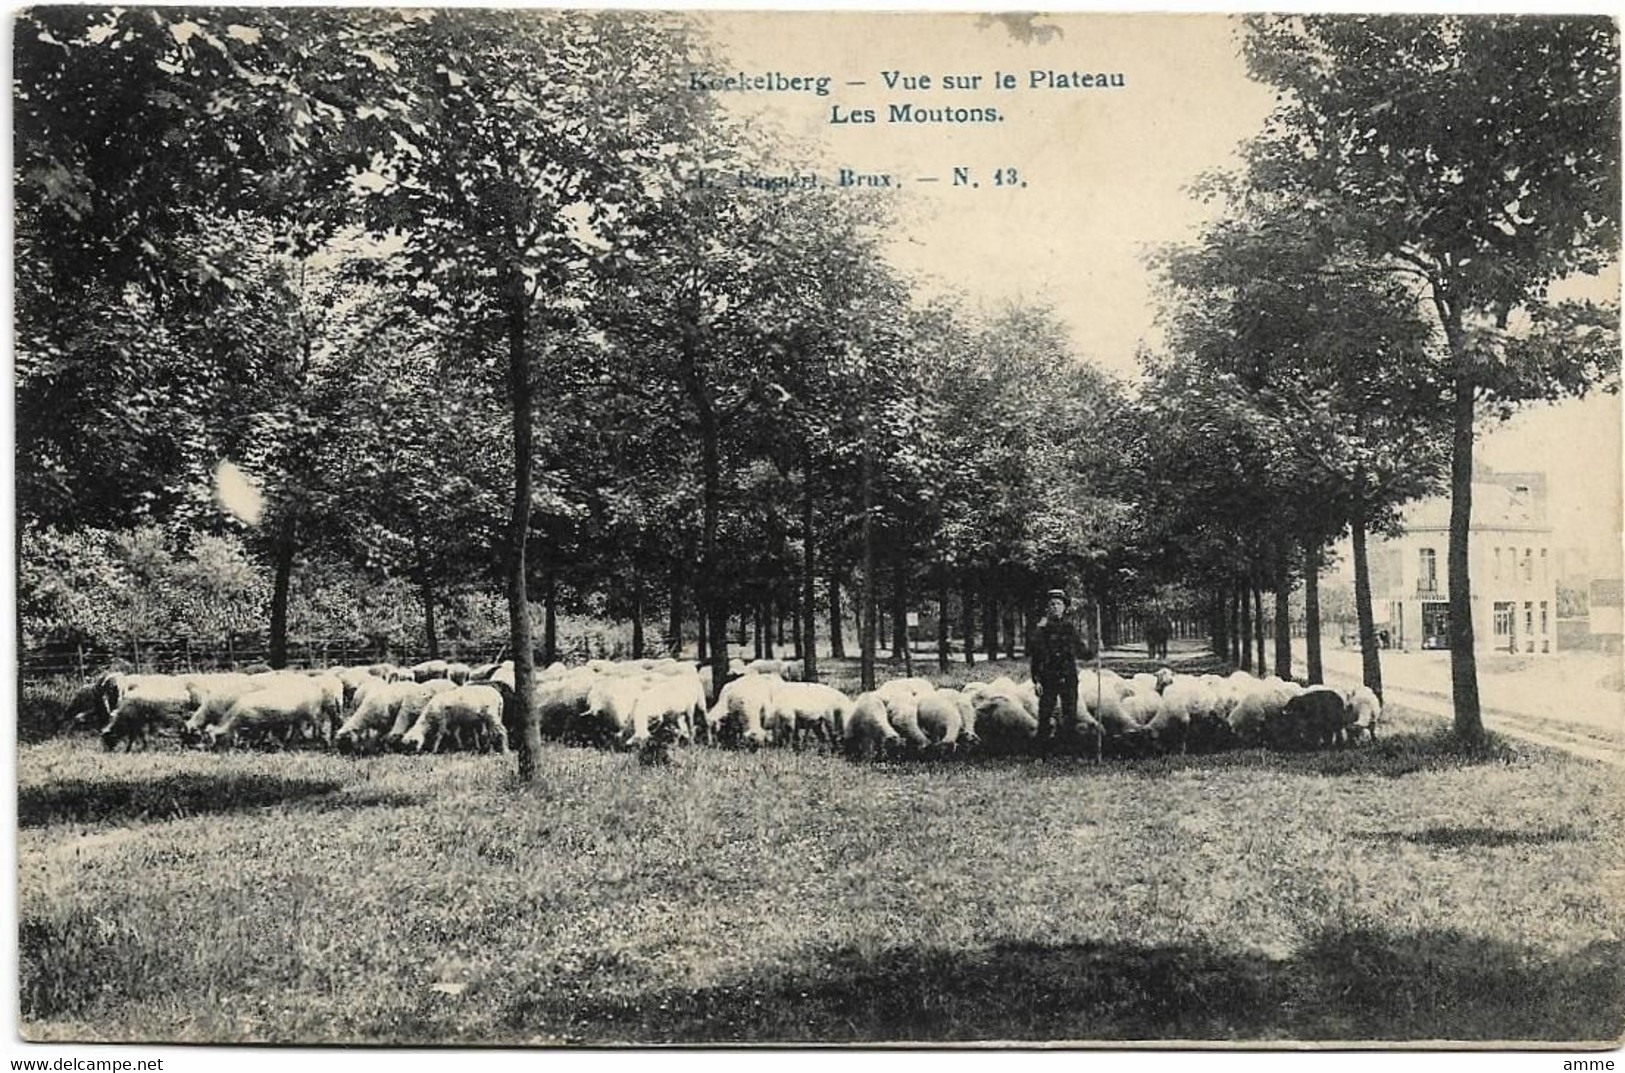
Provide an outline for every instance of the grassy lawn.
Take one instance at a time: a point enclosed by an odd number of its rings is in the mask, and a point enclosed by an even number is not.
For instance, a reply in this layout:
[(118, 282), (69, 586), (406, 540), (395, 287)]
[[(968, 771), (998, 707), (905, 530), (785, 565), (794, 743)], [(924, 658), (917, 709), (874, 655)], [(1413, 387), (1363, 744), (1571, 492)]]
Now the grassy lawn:
[(346, 758), (318, 753), (103, 753), (84, 736), (21, 745), (18, 760), (22, 1030), (29, 1039), (439, 1043), (1128, 1039), (1617, 1039), (1625, 1029), (1625, 790), (1617, 770), (1506, 742), (1467, 759), (1401, 709), (1390, 737), (1356, 751), (1285, 756), (1256, 751), (1133, 762), (1007, 761), (857, 765), (827, 755), (680, 750), (670, 768), (642, 767), (634, 757), (548, 745), (535, 787), (515, 787), (509, 757), (473, 756)]

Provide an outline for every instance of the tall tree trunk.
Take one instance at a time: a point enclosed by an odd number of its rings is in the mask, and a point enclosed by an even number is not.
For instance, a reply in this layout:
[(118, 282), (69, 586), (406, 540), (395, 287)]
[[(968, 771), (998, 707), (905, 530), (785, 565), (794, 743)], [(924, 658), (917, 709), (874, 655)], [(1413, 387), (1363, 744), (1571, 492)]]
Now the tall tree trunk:
[(674, 558), (672, 562), (669, 589), (669, 609), (666, 654), (674, 659), (682, 655), (683, 601), (681, 562), (680, 558)]
[(699, 368), (699, 340), (694, 329), (684, 333), (681, 351), (681, 370), (685, 388), (695, 408), (700, 432), (703, 485), (703, 512), (700, 565), (696, 588), (701, 614), (705, 620), (709, 662), (712, 672), (713, 690), (720, 691), (727, 678), (729, 660), (727, 600), (716, 546), (721, 494), (720, 423), (708, 385), (702, 379)]
[(1242, 587), (1238, 584), (1229, 594), (1228, 618), (1229, 626), (1228, 637), (1230, 662), (1237, 667), (1241, 668), (1242, 656), (1241, 638), (1244, 634), (1244, 624), (1242, 618)]
[(704, 613), (698, 616), (697, 627), (697, 661), (702, 665), (706, 665), (708, 661), (709, 650), (708, 645), (708, 625)]
[(1212, 629), (1211, 640), (1214, 655), (1221, 659), (1227, 659), (1229, 652), (1229, 614), (1230, 602), (1228, 590), (1222, 585), (1216, 589), (1211, 625)]
[(840, 590), (841, 582), (839, 575), (833, 569), (828, 576), (829, 612), (831, 657), (837, 659), (845, 658)]
[(1016, 607), (1008, 600), (1003, 608), (1002, 619), (1005, 657), (1012, 660), (1016, 657), (1015, 634)]
[(762, 608), (763, 630), (763, 650), (764, 658), (772, 659), (775, 655), (775, 630), (779, 631), (778, 641), (782, 645), (782, 617), (774, 597), (769, 596), (764, 603)]
[(424, 614), (425, 635), (429, 659), (440, 659), (435, 613), (435, 601), (433, 585), (425, 571), (420, 582), (420, 597)]
[(534, 654), (527, 586), (527, 546), (532, 499), (532, 392), (526, 341), (527, 321), (526, 282), (516, 269), (509, 269), (507, 322), (509, 341), (508, 387), (512, 412), (512, 432), (514, 459), (514, 485), (508, 545), (508, 593), (511, 655), (514, 661), (515, 707), (519, 725), (514, 728), (519, 779), (525, 783), (535, 779), (541, 743), (534, 703)]
[(802, 680), (808, 682), (818, 681), (816, 632), (815, 573), (816, 564), (814, 523), (815, 518), (812, 468), (809, 454), (804, 464), (804, 482), (802, 530), (804, 548), (800, 624), (800, 631), (797, 643), (802, 662)]
[(785, 603), (782, 597), (777, 595), (769, 599), (775, 625), (776, 644), (782, 650), (786, 642), (785, 627), (786, 610)]
[(906, 554), (899, 543), (893, 549), (892, 623), (892, 647), (894, 659), (906, 659), (908, 655), (908, 636), (907, 615), (908, 599)]
[(1303, 558), (1305, 601), (1306, 677), (1311, 684), (1322, 684), (1324, 679), (1322, 662), (1318, 584), (1320, 568), (1320, 546), (1314, 538), (1306, 537), (1303, 544)]
[[(1454, 728), (1460, 740), (1477, 743), (1484, 737), (1476, 670), (1475, 633), (1473, 621), (1469, 573), (1469, 560), (1474, 434), (1474, 385), (1470, 377), (1459, 372), (1455, 381), (1454, 421), (1451, 467), (1451, 505), (1448, 549), (1449, 627)], [(1459, 325), (1452, 334), (1451, 349), (1459, 365), (1464, 361)], [(1502, 327), (1505, 323), (1504, 313), (1500, 318)]]
[[(797, 591), (792, 605), (789, 610), (789, 618), (791, 631), (790, 642), (796, 661), (802, 661), (805, 655), (801, 600), (801, 594)], [(790, 652), (787, 650), (785, 659), (790, 659)]]
[(1255, 586), (1252, 591), (1252, 596), (1254, 613), (1253, 620), (1257, 656), (1256, 665), (1261, 676), (1266, 665), (1265, 650), (1265, 620), (1262, 608), (1262, 586)]
[(1240, 636), (1238, 640), (1240, 647), (1240, 668), (1249, 672), (1253, 670), (1251, 634), (1252, 629), (1251, 624), (1250, 582), (1244, 580), (1238, 588), (1238, 597), (1240, 605)]
[(949, 668), (950, 654), (949, 650), (950, 622), (949, 595), (950, 597), (949, 573), (946, 567), (940, 567), (938, 573), (938, 598), (939, 606), (937, 638), (938, 646), (938, 671), (945, 674)]
[(274, 576), (270, 612), (268, 661), (275, 670), (287, 667), (287, 623), (291, 576), (297, 548), (294, 524), (291, 520), (284, 524), (274, 549)]
[(974, 584), (970, 572), (966, 571), (963, 576), (961, 587), (961, 623), (962, 641), (966, 665), (975, 665), (974, 624)]
[(998, 601), (992, 576), (989, 573), (984, 582), (983, 615), (983, 645), (988, 660), (993, 661), (999, 659), (998, 644)]
[(1362, 656), (1363, 681), (1380, 699), (1382, 695), (1382, 674), (1371, 600), (1371, 585), (1367, 552), (1364, 508), (1362, 504), (1356, 506), (1351, 522), (1352, 546), (1355, 575), (1355, 598)]
[(1277, 553), (1275, 565), (1273, 622), (1274, 640), (1274, 673), (1283, 680), (1292, 680), (1292, 660), (1290, 610), (1291, 576), (1283, 546)]
[(865, 400), (862, 427), (861, 475), (862, 517), (862, 587), (858, 606), (863, 619), (860, 628), (860, 684), (863, 691), (871, 691), (876, 687), (875, 670), (875, 625), (873, 513), (873, 461), (869, 427), (867, 399), (867, 382), (865, 382)]
[(543, 654), (544, 666), (550, 666), (560, 660), (557, 629), (557, 573), (553, 563), (549, 561), (544, 572), (544, 627)]
[(632, 618), (632, 649), (631, 658), (641, 660), (644, 655), (645, 638), (644, 633), (642, 579), (636, 566), (634, 565), (631, 578), (632, 590), (631, 614)]
[(751, 616), (753, 629), (754, 657), (759, 660), (765, 658), (764, 639), (764, 613), (762, 604), (758, 602), (751, 608)]

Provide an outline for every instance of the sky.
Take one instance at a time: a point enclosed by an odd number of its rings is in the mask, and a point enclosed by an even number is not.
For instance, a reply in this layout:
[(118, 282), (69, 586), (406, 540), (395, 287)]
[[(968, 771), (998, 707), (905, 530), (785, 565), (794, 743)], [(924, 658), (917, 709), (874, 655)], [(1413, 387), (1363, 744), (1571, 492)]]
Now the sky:
[[(834, 80), (828, 97), (799, 93), (725, 93), (730, 108), (768, 117), (792, 138), (813, 143), (830, 177), (841, 167), (903, 176), (904, 220), (890, 256), (899, 268), (990, 303), (1010, 298), (1049, 300), (1071, 327), (1080, 353), (1108, 370), (1131, 376), (1136, 348), (1151, 326), (1152, 281), (1140, 258), (1154, 246), (1192, 237), (1208, 210), (1189, 195), (1188, 187), (1206, 171), (1235, 164), (1235, 145), (1256, 130), (1272, 104), (1273, 92), (1245, 78), (1232, 19), (1215, 15), (1048, 15), (1038, 21), (1061, 31), (1044, 43), (1025, 43), (975, 14), (777, 13), (711, 13), (714, 35), (741, 73), (823, 73)], [(884, 122), (890, 103), (994, 108), (1008, 118), (999, 123), (914, 125)], [(1122, 89), (1029, 89), (1034, 70), (1124, 75)], [(931, 76), (932, 89), (916, 91), (885, 88), (884, 71)], [(831, 108), (877, 110), (877, 124), (830, 123)], [(981, 75), (977, 90), (942, 90), (942, 75)], [(1012, 167), (1026, 187), (996, 188), (988, 175)], [(969, 167), (980, 188), (950, 184), (953, 166)], [(1018, 75), (1018, 89), (989, 89), (995, 71)], [(935, 185), (907, 181), (917, 176), (937, 176)]]
[[(878, 14), (828, 12), (709, 12), (705, 17), (733, 75), (828, 76), (830, 93), (739, 91), (720, 94), (731, 110), (769, 122), (810, 152), (824, 181), (835, 181), (841, 168), (894, 175), (902, 182), (900, 222), (889, 255), (896, 266), (920, 279), (925, 292), (952, 286), (972, 302), (993, 305), (1007, 299), (1047, 300), (1069, 326), (1079, 355), (1120, 376), (1135, 378), (1137, 347), (1157, 340), (1155, 277), (1144, 261), (1148, 250), (1193, 238), (1215, 209), (1193, 197), (1192, 184), (1209, 171), (1237, 167), (1239, 143), (1257, 132), (1275, 100), (1272, 89), (1249, 80), (1240, 52), (1239, 21), (1219, 14), (1051, 14), (1037, 21), (1060, 32), (1029, 43), (975, 14)], [(1583, 401), (1531, 407), (1506, 424), (1484, 423), (1477, 457), (1499, 469), (1543, 470), (1549, 477), (1549, 511), (1560, 542), (1586, 547), (1596, 555), (1619, 555), (1622, 488), (1619, 396), (1600, 396)], [(884, 122), (891, 103), (995, 108), (1006, 118), (1000, 123), (915, 125)], [(1029, 89), (1032, 70), (1122, 74), (1122, 88)], [(1553, 289), (1556, 296), (1618, 296), (1618, 267), (1600, 280), (1574, 280)], [(932, 77), (930, 89), (887, 88), (886, 71)], [(988, 181), (993, 170), (1013, 167), (1026, 185), (999, 189)], [(846, 115), (872, 108), (878, 123), (831, 123), (831, 109)], [(981, 75), (977, 89), (945, 89), (943, 75)], [(1019, 89), (991, 89), (994, 72), (1015, 73)], [(953, 167), (966, 167), (981, 187), (953, 186)], [(869, 197), (868, 188), (852, 188), (849, 197)]]

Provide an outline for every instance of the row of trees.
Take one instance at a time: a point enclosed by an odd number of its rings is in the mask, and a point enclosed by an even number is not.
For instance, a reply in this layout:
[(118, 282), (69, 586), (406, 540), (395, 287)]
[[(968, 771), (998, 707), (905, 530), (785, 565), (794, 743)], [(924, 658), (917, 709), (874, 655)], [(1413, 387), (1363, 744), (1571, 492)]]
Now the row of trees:
[[(1381, 693), (1366, 556), (1367, 534), (1393, 529), (1402, 505), (1420, 495), (1447, 489), (1452, 501), (1448, 583), (1456, 729), (1469, 740), (1480, 736), (1468, 554), (1475, 430), (1527, 402), (1581, 394), (1601, 382), (1618, 389), (1618, 307), (1549, 300), (1551, 284), (1617, 263), (1620, 188), (1618, 40), (1610, 19), (1256, 16), (1247, 21), (1246, 56), (1254, 77), (1279, 87), (1278, 104), (1236, 174), (1211, 177), (1199, 191), (1223, 210), (1196, 244), (1164, 253), (1166, 352), (1145, 361), (1154, 435), (1143, 449), (1162, 479), (1152, 486), (1162, 564), (1185, 578), (1204, 578), (1217, 590), (1216, 640), (1261, 611), (1260, 589), (1276, 592), (1276, 672), (1291, 671), (1282, 619), (1295, 578), (1303, 578), (1311, 623), (1316, 615), (1316, 580), (1329, 543), (1351, 534), (1366, 682)], [(1319, 680), (1318, 630), (1309, 629), (1308, 674)]]
[[(28, 547), (75, 532), (155, 521), (178, 547), (234, 524), (211, 501), (211, 467), (228, 457), (261, 481), (269, 509), (246, 536), (268, 575), (273, 663), (281, 657), (299, 563), (335, 561), (418, 588), (430, 638), (447, 584), (505, 576), (518, 692), (531, 691), (532, 596), (543, 605), (544, 654), (560, 594), (606, 593), (613, 614), (697, 619), (706, 654), (723, 672), (730, 611), (796, 608), (804, 636), (813, 635), (817, 579), (834, 602), (856, 588), (865, 676), (872, 680), (876, 608), (885, 600), (895, 621), (926, 586), (1000, 626), (1031, 589), (1086, 568), (1113, 544), (1124, 514), (1103, 478), (1123, 389), (1073, 356), (1062, 324), (1041, 306), (977, 311), (960, 302), (919, 303), (881, 254), (889, 205), (812, 191), (792, 198), (698, 182), (698, 175), (784, 164), (784, 148), (745, 135), (701, 95), (664, 92), (712, 58), (685, 19), (611, 13), (32, 9), (17, 32), (19, 513)], [(531, 771), (534, 742), (524, 737), (520, 769)]]

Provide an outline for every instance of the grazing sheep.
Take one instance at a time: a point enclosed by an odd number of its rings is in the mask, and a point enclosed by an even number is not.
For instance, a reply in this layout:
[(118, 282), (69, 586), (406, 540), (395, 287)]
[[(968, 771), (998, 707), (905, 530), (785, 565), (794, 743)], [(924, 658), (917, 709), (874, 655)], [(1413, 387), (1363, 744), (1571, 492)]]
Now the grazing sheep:
[(636, 736), (633, 720), (633, 711), (646, 683), (644, 678), (598, 672), (598, 679), (589, 692), (587, 710), (582, 723), (590, 737), (619, 746)]
[(1280, 695), (1266, 683), (1254, 680), (1251, 687), (1242, 692), (1230, 712), (1228, 719), (1231, 730), (1236, 739), (1244, 744), (1258, 744), (1262, 742), (1268, 722), (1279, 713), (1287, 698)]
[(1191, 718), (1188, 710), (1180, 706), (1164, 706), (1146, 725), (1146, 729), (1154, 746), (1165, 752), (1172, 751), (1176, 745), (1181, 754), (1187, 753), (1187, 741), (1191, 724)]
[[(591, 689), (600, 681), (600, 676), (584, 667), (578, 667), (538, 684), (534, 696), (534, 709), (541, 732), (550, 737), (567, 740), (594, 739), (593, 729), (585, 723)], [(509, 725), (510, 736), (518, 732), (518, 727)]]
[(1036, 716), (1016, 699), (1002, 692), (990, 690), (974, 701), (974, 730), (989, 751), (997, 753), (1017, 752), (1030, 748), (1037, 734), (1038, 725)]
[(842, 729), (844, 747), (847, 755), (855, 759), (890, 756), (900, 752), (903, 746), (902, 739), (893, 727), (886, 702), (877, 693), (869, 692), (861, 695), (856, 699)]
[(1147, 726), (1163, 711), (1162, 697), (1153, 689), (1150, 693), (1136, 693), (1122, 699), (1120, 703), (1123, 713), (1140, 725)]
[(1079, 673), (1079, 710), (1088, 712), (1104, 726), (1109, 719), (1115, 722), (1127, 717), (1122, 709), (1122, 694), (1119, 686), (1122, 682), (1108, 677), (1110, 671), (1104, 671), (1098, 680), (1092, 670)]
[(753, 748), (762, 745), (767, 741), (765, 726), (774, 691), (783, 681), (775, 676), (750, 673), (725, 685), (706, 718), (712, 740), (718, 742), (739, 741)]
[(344, 711), (352, 713), (359, 702), (355, 699), (357, 691), (380, 679), (372, 675), (367, 667), (343, 667), (332, 673), (341, 681), (343, 688), (342, 702)]
[(650, 744), (650, 735), (668, 725), (676, 731), (674, 741), (692, 741), (694, 721), (704, 719), (706, 707), (700, 684), (696, 676), (680, 676), (655, 672), (639, 679), (644, 685), (634, 702), (631, 714), (632, 736), (623, 743), (628, 748), (641, 749)]
[(1134, 674), (1130, 680), (1130, 685), (1133, 692), (1140, 695), (1155, 694), (1159, 692), (1159, 683), (1156, 675), (1144, 672)]
[(415, 691), (416, 683), (380, 683), (376, 686), (364, 687), (356, 693), (359, 699), (354, 711), (341, 725), (333, 737), (335, 746), (345, 751), (364, 747), (370, 741), (381, 745), (396, 720), (401, 702), (407, 694)]
[(831, 747), (837, 741), (850, 713), (852, 702), (845, 694), (832, 687), (818, 683), (786, 682), (773, 690), (767, 723), (779, 728), (787, 728), (789, 744), (800, 749), (810, 736)]
[(1076, 722), (1071, 731), (1072, 741), (1082, 754), (1090, 757), (1097, 762), (1101, 760), (1106, 736), (1103, 725), (1099, 722), (1080, 704)]
[(463, 733), (471, 730), (476, 743), (485, 748), (493, 740), (499, 753), (507, 752), (508, 737), (502, 721), (504, 696), (499, 687), (483, 684), (454, 687), (437, 693), (429, 699), (415, 723), (401, 738), (401, 748), (421, 753), (433, 743), (432, 752), (440, 752), (448, 738), (454, 738), (466, 749)]
[(1031, 680), (1018, 683), (1006, 676), (1001, 676), (988, 683), (989, 691), (1010, 697), (1023, 707), (1036, 723), (1039, 709), (1039, 702), (1035, 688)]
[(913, 687), (905, 680), (894, 680), (881, 685), (874, 693), (885, 703), (891, 725), (911, 749), (922, 750), (930, 745), (930, 741), (920, 727), (918, 721), (918, 699)]
[(917, 676), (890, 680), (884, 686), (900, 689), (905, 688), (917, 698), (928, 696), (937, 691), (937, 686), (925, 678)]
[(1106, 744), (1117, 754), (1134, 756), (1141, 755), (1149, 749), (1152, 740), (1147, 728), (1125, 709), (1127, 702), (1123, 701), (1116, 705), (1105, 706), (1095, 715), (1102, 729)]
[(191, 707), (192, 697), (183, 680), (167, 675), (124, 675), (117, 684), (118, 698), (106, 725), (99, 731), (103, 749), (110, 751), (123, 739), (127, 753), (138, 739), (145, 749), (148, 745), (147, 735), (165, 722), (178, 722)]
[(327, 692), (313, 680), (289, 677), (285, 678), (243, 695), (233, 704), (219, 724), (205, 729), (213, 749), (229, 748), (239, 735), (262, 736), (275, 731), (288, 736), (307, 726), (314, 734), (326, 716)]
[(414, 680), (421, 683), (434, 679), (443, 679), (448, 677), (449, 662), (443, 659), (432, 659), (413, 665), (410, 669)]
[(1346, 694), (1349, 721), (1345, 728), (1345, 738), (1350, 741), (1357, 740), (1362, 734), (1370, 740), (1375, 740), (1377, 728), (1382, 719), (1382, 702), (1369, 687), (1362, 684), (1348, 690)]
[(226, 672), (191, 676), (184, 680), (193, 704), (190, 716), (179, 730), (182, 740), (189, 743), (197, 741), (206, 728), (220, 723), (234, 704), (245, 694), (264, 688), (277, 678), (273, 675), (249, 675), (242, 673)]
[(460, 662), (449, 662), (444, 676), (458, 686), (467, 684), (472, 669), (468, 664)]
[(973, 707), (965, 695), (953, 689), (939, 689), (918, 698), (916, 723), (918, 727), (929, 740), (931, 749), (942, 752), (955, 752), (966, 733), (964, 711)]
[(768, 659), (764, 658), (752, 661), (743, 665), (737, 673), (744, 674), (752, 674), (775, 675), (785, 681), (799, 681), (801, 674), (801, 661), (785, 659)]
[(396, 749), (406, 733), (417, 721), (428, 702), (437, 694), (457, 687), (445, 679), (431, 679), (421, 683), (407, 681), (399, 684), (409, 687), (401, 691), (395, 719), (384, 739), (385, 745)]
[(1292, 749), (1323, 747), (1341, 743), (1343, 729), (1347, 721), (1347, 703), (1341, 692), (1326, 686), (1314, 686), (1298, 695), (1289, 698), (1278, 712), (1266, 714), (1265, 738), (1273, 748)]

